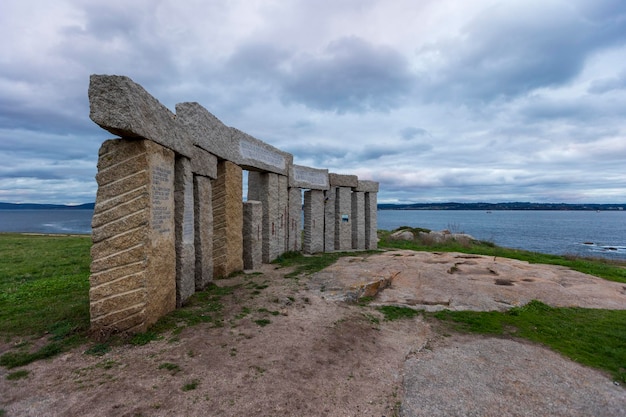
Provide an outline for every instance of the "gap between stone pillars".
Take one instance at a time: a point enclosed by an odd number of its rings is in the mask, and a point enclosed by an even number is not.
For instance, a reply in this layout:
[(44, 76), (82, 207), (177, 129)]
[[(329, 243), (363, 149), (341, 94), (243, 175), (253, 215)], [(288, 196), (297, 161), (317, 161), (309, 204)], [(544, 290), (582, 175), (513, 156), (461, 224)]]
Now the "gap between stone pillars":
[[(254, 172), (250, 171), (248, 175), (248, 199), (253, 199), (262, 202), (262, 262), (269, 263), (274, 260), (285, 251), (285, 229), (287, 202), (283, 200), (287, 197), (286, 181), (279, 180), (280, 175), (274, 173), (264, 172)], [(284, 185), (285, 189), (281, 192), (281, 183)]]

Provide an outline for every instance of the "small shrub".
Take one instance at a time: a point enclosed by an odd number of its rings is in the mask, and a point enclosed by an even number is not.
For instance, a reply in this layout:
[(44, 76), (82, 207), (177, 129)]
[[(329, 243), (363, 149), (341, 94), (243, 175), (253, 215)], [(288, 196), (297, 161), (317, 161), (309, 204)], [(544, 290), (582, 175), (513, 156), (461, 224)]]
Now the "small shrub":
[(0, 366), (4, 366), (10, 369), (16, 367), (25, 365), (38, 360), (52, 357), (62, 352), (62, 348), (60, 344), (54, 342), (44, 346), (35, 352), (34, 353), (22, 351), (5, 353), (4, 355), (0, 356)]
[(182, 390), (185, 391), (195, 390), (198, 386), (199, 385), (199, 381), (195, 379), (183, 385)]
[(9, 373), (6, 377), (7, 380), (18, 380), (23, 378), (27, 378), (30, 372), (27, 370), (20, 370), (15, 372)]
[(110, 345), (107, 343), (97, 343), (89, 348), (83, 353), (96, 356), (102, 356), (110, 351)]
[(169, 371), (173, 375), (181, 371), (181, 369), (179, 365), (172, 363), (166, 362), (159, 365), (158, 369), (164, 369)]
[(254, 321), (256, 324), (262, 327), (264, 327), (272, 322), (268, 319), (259, 319)]
[(130, 344), (138, 346), (145, 345), (150, 342), (157, 339), (159, 337), (158, 336), (155, 332), (150, 331), (143, 333), (139, 333), (135, 335), (131, 338), (129, 342)]

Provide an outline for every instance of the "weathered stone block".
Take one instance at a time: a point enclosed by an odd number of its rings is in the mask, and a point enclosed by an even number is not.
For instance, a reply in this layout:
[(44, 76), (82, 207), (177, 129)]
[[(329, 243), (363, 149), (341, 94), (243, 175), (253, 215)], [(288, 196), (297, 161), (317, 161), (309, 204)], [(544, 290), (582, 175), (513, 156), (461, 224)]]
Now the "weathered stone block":
[(329, 177), (328, 170), (324, 169), (318, 169), (293, 164), (290, 168), (289, 177), (289, 186), (305, 189), (328, 190), (329, 188)]
[(221, 158), (232, 162), (245, 169), (258, 170), (288, 175), (288, 169), (293, 161), (293, 156), (249, 135), (234, 128), (227, 127), (218, 119), (198, 103), (178, 103), (176, 107), (176, 116), (194, 144)]
[(346, 175), (333, 173), (329, 173), (329, 180), (330, 186), (341, 187), (347, 187), (356, 188), (358, 185), (358, 177), (355, 175)]
[(251, 270), (259, 268), (262, 262), (262, 203), (258, 201), (249, 201), (243, 203), (243, 259), (244, 269)]
[(352, 192), (352, 248), (360, 250), (365, 249), (365, 200), (365, 193), (361, 192)]
[(195, 231), (194, 235), (195, 239), (194, 243), (195, 251), (195, 287), (196, 291), (203, 290), (213, 280), (213, 211), (211, 179), (204, 176), (194, 175), (194, 194), (195, 200), (194, 209)]
[(206, 177), (213, 179), (217, 178), (217, 157), (210, 153), (197, 146), (193, 146), (193, 154), (191, 160), (191, 169), (194, 174)]
[(218, 161), (217, 179), (212, 181), (213, 199), (214, 224), (213, 245), (214, 277), (222, 277), (243, 269), (243, 239), (242, 235), (243, 223), (242, 182), (242, 169), (234, 163), (227, 161)]
[(352, 209), (351, 192), (351, 188), (345, 187), (336, 187), (335, 208), (335, 250), (339, 250), (343, 251), (352, 249), (352, 226), (351, 215)]
[(377, 193), (373, 192), (365, 192), (365, 211), (364, 218), (365, 226), (365, 247), (369, 250), (373, 250), (377, 249), (378, 238), (377, 235)]
[(302, 251), (302, 190), (299, 188), (289, 188), (289, 202), (288, 225), (288, 236), (287, 251)]
[(324, 192), (320, 190), (308, 190), (304, 192), (304, 237), (303, 252), (309, 254), (316, 253), (324, 251)]
[(325, 197), (324, 202), (324, 252), (331, 252), (335, 250), (335, 206), (337, 187), (331, 187), (329, 190), (324, 192)]
[(151, 141), (118, 139), (104, 142), (99, 153), (97, 181), (99, 185), (92, 225), (92, 260), (90, 282), (90, 307), (92, 331), (105, 333), (144, 331), (160, 317), (174, 309), (176, 304), (176, 288), (174, 234), (174, 152)]
[(176, 120), (175, 115), (152, 96), (141, 86), (125, 76), (105, 75), (91, 75), (88, 94), (90, 105), (90, 118), (101, 127), (116, 135), (128, 138), (141, 138), (151, 140), (188, 157), (192, 157), (192, 141), (186, 137), (180, 124)]
[(195, 239), (194, 234), (195, 225), (194, 216), (194, 194), (193, 175), (191, 169), (191, 163), (188, 158), (180, 156), (176, 158), (175, 173), (175, 218), (176, 276), (177, 298), (177, 307), (181, 307), (195, 292), (195, 250), (194, 243)]
[(289, 204), (288, 197), (289, 199), (288, 186), (288, 177), (283, 175), (278, 175), (278, 196), (277, 194), (278, 202), (278, 234), (277, 236), (278, 256), (284, 253), (288, 250), (288, 230), (289, 208)]
[(360, 180), (358, 180), (358, 184), (355, 190), (355, 191), (362, 192), (368, 192), (377, 193), (379, 190), (379, 183), (374, 181)]

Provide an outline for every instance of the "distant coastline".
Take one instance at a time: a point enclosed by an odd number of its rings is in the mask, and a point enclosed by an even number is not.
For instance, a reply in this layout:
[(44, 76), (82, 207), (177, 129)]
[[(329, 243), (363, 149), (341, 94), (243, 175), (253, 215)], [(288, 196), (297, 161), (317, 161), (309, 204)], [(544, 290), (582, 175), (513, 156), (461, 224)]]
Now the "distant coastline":
[(4, 203), (0, 202), (0, 210), (93, 210), (96, 203), (88, 203), (77, 205), (68, 205), (46, 204), (36, 204), (30, 203), (22, 204), (8, 203)]
[(460, 203), (450, 202), (448, 203), (423, 203), (401, 204), (378, 204), (378, 210), (480, 210), (485, 211), (508, 210), (531, 210), (554, 211), (565, 211), (569, 210), (580, 211), (622, 211), (626, 210), (626, 203), (620, 204), (577, 204), (555, 203), (540, 203), (518, 202), (496, 203)]
[[(563, 211), (571, 210), (578, 211), (626, 211), (626, 203), (612, 204), (592, 204), (544, 203), (514, 202), (498, 203), (464, 203), (449, 202), (445, 203), (420, 203), (398, 204), (378, 204), (378, 210), (479, 210), (483, 211), (510, 210), (522, 210)], [(88, 203), (76, 205), (41, 204), (29, 203), (21, 204), (0, 202), (0, 210), (93, 210), (96, 203)]]

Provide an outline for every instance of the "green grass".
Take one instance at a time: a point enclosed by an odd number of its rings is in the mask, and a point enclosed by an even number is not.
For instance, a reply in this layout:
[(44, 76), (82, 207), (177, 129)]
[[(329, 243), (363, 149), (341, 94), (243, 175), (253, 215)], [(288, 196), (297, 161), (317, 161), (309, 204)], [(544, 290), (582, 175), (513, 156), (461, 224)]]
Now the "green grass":
[[(551, 255), (514, 249), (499, 247), (490, 242), (480, 241), (475, 241), (468, 244), (463, 242), (451, 241), (443, 243), (434, 244), (425, 239), (417, 238), (411, 241), (401, 240), (394, 240), (389, 237), (393, 231), (378, 230), (380, 248), (406, 249), (420, 251), (459, 252), (522, 260), (530, 263), (558, 265), (567, 267), (580, 272), (596, 276), (613, 281), (626, 283), (626, 262), (603, 259)], [(402, 229), (409, 229), (417, 236), (416, 232), (425, 229), (402, 227)]]
[(159, 370), (163, 369), (167, 370), (173, 375), (174, 375), (182, 370), (181, 369), (179, 365), (173, 363), (167, 362), (160, 364), (158, 368)]
[(295, 270), (285, 275), (285, 278), (297, 278), (303, 275), (308, 275), (319, 271), (335, 263), (340, 257), (351, 256), (362, 256), (368, 254), (376, 253), (378, 251), (364, 251), (360, 252), (336, 252), (311, 255), (306, 256), (298, 252), (288, 252), (283, 254), (271, 263), (281, 266), (279, 267), (295, 267)]
[(382, 312), (385, 318), (385, 320), (390, 321), (406, 318), (411, 318), (416, 316), (420, 314), (420, 311), (415, 310), (408, 307), (388, 306), (382, 306), (377, 309)]
[(6, 379), (9, 380), (17, 380), (29, 377), (30, 371), (26, 370), (19, 370), (14, 372), (7, 374)]
[(197, 380), (192, 380), (192, 381), (183, 385), (182, 390), (185, 391), (195, 390), (198, 386), (199, 385), (199, 381)]
[(89, 237), (45, 236), (38, 236), (11, 234), (0, 234), (0, 333), (21, 336), (37, 334), (41, 335), (58, 327), (62, 321), (66, 330), (73, 331), (86, 330), (89, 326), (89, 304), (88, 299), (89, 283), (90, 251), (91, 241)]
[(444, 311), (428, 314), (448, 323), (457, 331), (496, 335), (509, 335), (523, 338), (546, 345), (579, 363), (608, 371), (619, 383), (626, 383), (626, 310), (611, 310), (572, 308), (559, 308), (551, 307), (538, 301), (533, 301), (526, 305), (503, 312)]
[(0, 336), (5, 340), (9, 341), (16, 337), (32, 339), (47, 337), (49, 343), (33, 352), (26, 343), (16, 350), (4, 354), (0, 359), (0, 365), (10, 368), (53, 356), (85, 341), (89, 325), (89, 275), (91, 239), (87, 236), (50, 236), (7, 234), (0, 234)]
[(267, 319), (258, 319), (253, 321), (258, 325), (262, 327), (264, 327), (270, 324), (271, 322), (271, 320)]

